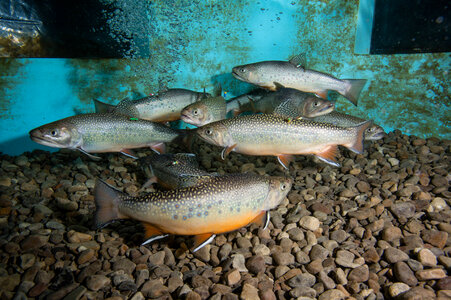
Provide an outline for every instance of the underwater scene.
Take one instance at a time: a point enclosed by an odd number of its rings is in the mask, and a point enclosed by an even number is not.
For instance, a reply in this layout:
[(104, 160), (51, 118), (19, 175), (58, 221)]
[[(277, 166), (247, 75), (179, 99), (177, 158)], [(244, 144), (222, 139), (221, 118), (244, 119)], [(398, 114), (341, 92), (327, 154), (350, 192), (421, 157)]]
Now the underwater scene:
[(0, 4), (0, 299), (228, 299), (261, 300), (289, 299), (312, 300), (451, 299), (451, 134), (450, 125), (451, 15), (448, 1), (319, 0), (309, 1), (268, 0), (250, 1), (181, 0), (161, 1), (137, 0), (56, 1), (12, 0)]

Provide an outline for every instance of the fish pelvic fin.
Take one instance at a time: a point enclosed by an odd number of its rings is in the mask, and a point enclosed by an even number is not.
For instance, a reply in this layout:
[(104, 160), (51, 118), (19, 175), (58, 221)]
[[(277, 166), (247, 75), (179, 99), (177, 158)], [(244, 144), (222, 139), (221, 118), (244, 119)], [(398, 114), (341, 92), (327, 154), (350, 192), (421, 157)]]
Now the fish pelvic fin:
[(328, 91), (326, 90), (322, 90), (324, 91), (316, 91), (315, 94), (316, 95), (321, 98), (323, 99), (327, 99)]
[(136, 154), (135, 152), (130, 149), (122, 149), (120, 152), (124, 155), (125, 155), (134, 159), (138, 159), (137, 155)]
[(355, 105), (357, 106), (358, 99), (361, 92), (367, 81), (366, 79), (345, 79), (347, 80), (343, 80), (349, 84), (349, 88), (345, 91), (342, 95)]
[(221, 157), (224, 161), (226, 156), (227, 157), (232, 150), (233, 152), (233, 150), (237, 145), (238, 144), (233, 144), (235, 145), (225, 147), (222, 151), (221, 153)]
[(204, 234), (196, 235), (194, 238), (194, 245), (192, 249), (192, 251), (193, 253), (197, 251), (206, 245), (213, 241), (213, 240), (216, 236), (216, 234), (210, 233), (206, 233)]
[(94, 220), (95, 228), (99, 229), (104, 227), (114, 220), (121, 219), (118, 210), (118, 205), (120, 201), (120, 197), (125, 194), (103, 181), (99, 179), (97, 179), (94, 190), (94, 195), (96, 207), (95, 218)]
[(331, 145), (326, 148), (321, 152), (320, 153), (316, 153), (316, 156), (322, 161), (331, 165), (338, 167), (341, 165), (337, 162), (336, 157), (338, 154), (338, 146), (336, 145)]
[(345, 146), (352, 151), (358, 154), (362, 154), (363, 152), (363, 142), (365, 138), (365, 131), (372, 125), (372, 121), (370, 120), (362, 123), (352, 128), (356, 131), (356, 136), (353, 144), (345, 145)]
[(93, 155), (80, 148), (78, 148), (76, 149), (85, 154), (92, 159), (96, 161), (102, 160), (101, 159), (101, 157)]
[(294, 157), (293, 155), (283, 154), (279, 154), (281, 155), (277, 155), (278, 162), (286, 169), (288, 169), (288, 167), (291, 161), (294, 161)]
[(165, 145), (162, 141), (161, 143), (158, 143), (150, 145), (150, 148), (158, 154), (164, 154), (166, 149)]
[(265, 227), (262, 229), (266, 229), (269, 224), (270, 219), (270, 215), (269, 211), (263, 211), (250, 223), (253, 223), (257, 225)]

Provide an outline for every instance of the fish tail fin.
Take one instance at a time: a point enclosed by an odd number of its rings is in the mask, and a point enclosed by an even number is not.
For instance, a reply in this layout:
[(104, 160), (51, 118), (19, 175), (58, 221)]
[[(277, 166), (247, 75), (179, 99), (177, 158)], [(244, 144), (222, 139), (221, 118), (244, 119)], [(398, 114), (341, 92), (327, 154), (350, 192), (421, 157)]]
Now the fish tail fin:
[(123, 193), (105, 182), (97, 178), (96, 184), (94, 190), (94, 194), (96, 207), (95, 218), (94, 222), (96, 229), (101, 228), (113, 221), (121, 218), (118, 211), (118, 204), (120, 200), (120, 196), (124, 194)]
[(361, 91), (365, 85), (367, 81), (366, 79), (345, 79), (347, 80), (343, 80), (349, 84), (349, 85), (348, 89), (343, 93), (339, 93), (341, 94), (351, 102), (355, 105), (357, 106), (358, 99)]
[(372, 121), (371, 120), (360, 123), (360, 124), (354, 127), (353, 127), (356, 133), (355, 138), (352, 144), (346, 145), (345, 146), (352, 151), (358, 154), (362, 154), (363, 152), (363, 142), (365, 137), (365, 133), (366, 129), (370, 127), (372, 125)]
[(93, 99), (94, 104), (95, 108), (95, 112), (98, 113), (109, 113), (113, 111), (115, 107), (116, 106), (112, 105), (102, 102), (101, 101), (97, 99)]

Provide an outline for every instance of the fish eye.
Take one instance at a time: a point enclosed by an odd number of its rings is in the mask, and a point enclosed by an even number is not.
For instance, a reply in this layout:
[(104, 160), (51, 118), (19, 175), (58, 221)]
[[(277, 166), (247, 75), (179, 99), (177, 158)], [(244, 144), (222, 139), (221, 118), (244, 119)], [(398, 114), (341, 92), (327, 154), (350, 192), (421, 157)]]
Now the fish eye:
[(195, 115), (199, 114), (198, 113), (198, 110), (194, 110), (193, 113)]
[(281, 183), (281, 190), (285, 190), (287, 186), (285, 186), (287, 185), (283, 183), (282, 185)]
[(212, 135), (213, 131), (210, 129), (206, 129), (205, 132), (207, 135)]
[(55, 129), (53, 130), (49, 133), (53, 136), (57, 136), (58, 132), (59, 131)]
[(319, 102), (317, 101), (315, 101), (314, 104), (314, 106), (319, 106)]
[(241, 68), (238, 70), (242, 73), (245, 73), (246, 71), (246, 69), (245, 68)]

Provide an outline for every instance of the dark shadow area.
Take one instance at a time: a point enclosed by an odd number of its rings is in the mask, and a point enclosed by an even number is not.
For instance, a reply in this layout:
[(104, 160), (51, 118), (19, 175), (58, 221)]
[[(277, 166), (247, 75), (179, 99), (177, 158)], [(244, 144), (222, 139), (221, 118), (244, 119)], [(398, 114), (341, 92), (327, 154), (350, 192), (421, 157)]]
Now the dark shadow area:
[[(123, 25), (115, 23), (116, 17), (137, 19), (145, 17), (145, 12), (137, 12), (132, 17), (126, 14), (119, 3), (113, 2), (109, 3), (99, 0), (18, 0), (14, 1), (5, 1), (5, 5), (0, 5), (0, 25), (4, 28), (0, 30), (0, 36), (7, 40), (7, 35), (1, 32), (12, 32), (12, 36), (17, 39), (32, 40), (29, 49), (22, 49), (19, 57), (87, 58), (118, 58), (134, 56), (145, 57), (149, 54), (144, 52), (147, 48), (145, 34), (140, 32), (127, 31), (121, 27)], [(11, 58), (17, 52), (11, 51)], [(144, 22), (148, 20), (134, 20)], [(24, 47), (20, 43), (17, 47)], [(29, 30), (23, 30), (26, 26)]]
[(377, 54), (419, 53), (436, 52), (446, 52), (451, 51), (451, 39), (450, 35), (451, 25), (451, 6), (449, 0), (438, 0), (434, 1), (422, 0), (376, 0), (371, 41), (370, 54)]

